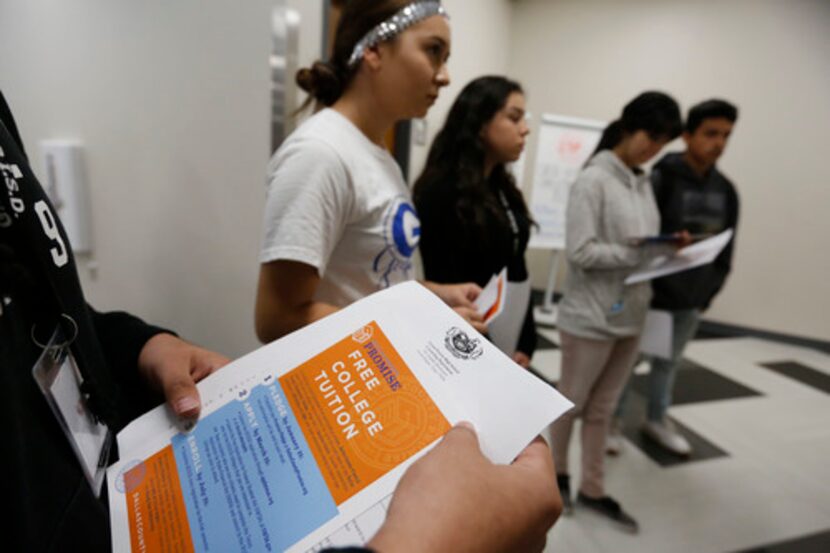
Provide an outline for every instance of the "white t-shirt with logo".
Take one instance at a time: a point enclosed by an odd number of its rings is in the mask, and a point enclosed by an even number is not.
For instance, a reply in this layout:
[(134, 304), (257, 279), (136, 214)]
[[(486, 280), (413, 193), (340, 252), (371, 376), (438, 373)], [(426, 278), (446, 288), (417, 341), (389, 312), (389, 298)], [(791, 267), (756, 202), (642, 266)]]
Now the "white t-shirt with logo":
[(343, 115), (331, 109), (324, 109), (307, 120), (277, 150), (268, 165), (268, 190), (264, 221), (264, 234), (260, 256), (260, 263), (282, 260), (298, 261), (315, 267), (322, 279), (313, 299), (342, 307), (381, 289), (413, 278), (412, 257), (420, 237), (420, 224), (410, 198), (410, 194), (399, 167), (388, 151), (373, 143)]

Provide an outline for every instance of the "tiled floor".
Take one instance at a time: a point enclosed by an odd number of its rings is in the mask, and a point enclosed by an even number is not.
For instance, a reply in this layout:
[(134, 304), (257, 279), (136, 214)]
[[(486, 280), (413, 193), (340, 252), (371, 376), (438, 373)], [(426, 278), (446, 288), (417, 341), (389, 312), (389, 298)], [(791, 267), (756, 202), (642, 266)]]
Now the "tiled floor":
[[(641, 438), (638, 428), (645, 405), (641, 393), (646, 364), (637, 366), (626, 422), (626, 443), (621, 456), (606, 459), (606, 488), (640, 521), (641, 531), (635, 536), (624, 534), (605, 521), (577, 508), (572, 517), (561, 517), (550, 533), (546, 551), (559, 553), (602, 552), (788, 553), (830, 551), (830, 356), (814, 350), (751, 338), (695, 339), (686, 350), (686, 363), (678, 376), (675, 404), (669, 413), (698, 450), (688, 461), (671, 457)], [(536, 352), (532, 364), (538, 375), (555, 382), (559, 376), (558, 333), (553, 329), (539, 329), (548, 346)], [(579, 443), (577, 431), (571, 448), (572, 466), (578, 470)], [(571, 478), (578, 481), (578, 471)]]

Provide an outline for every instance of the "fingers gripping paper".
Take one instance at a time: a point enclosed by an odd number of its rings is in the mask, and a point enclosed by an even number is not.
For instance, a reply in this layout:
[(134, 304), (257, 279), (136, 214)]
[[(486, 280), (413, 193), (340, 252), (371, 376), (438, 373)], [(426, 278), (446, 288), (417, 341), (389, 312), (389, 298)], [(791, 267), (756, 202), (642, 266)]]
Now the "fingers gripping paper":
[(376, 294), (238, 360), (198, 384), (203, 406), (201, 418), (192, 430), (185, 432), (163, 406), (130, 423), (118, 436), (121, 460), (107, 470), (114, 551), (314, 551), (323, 546), (365, 543), (382, 523), (388, 499), (404, 471), (459, 420), (470, 420), (477, 428), (482, 449), (494, 462), (508, 463), (538, 432), (571, 405), (554, 390), (519, 368), (421, 285), (406, 283)]

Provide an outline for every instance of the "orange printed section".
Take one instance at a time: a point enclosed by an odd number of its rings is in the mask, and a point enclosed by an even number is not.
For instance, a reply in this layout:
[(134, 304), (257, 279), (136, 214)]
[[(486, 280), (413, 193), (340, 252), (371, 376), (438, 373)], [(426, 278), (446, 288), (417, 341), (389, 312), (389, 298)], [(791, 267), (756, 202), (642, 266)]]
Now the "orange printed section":
[(496, 299), (493, 305), (486, 312), (483, 317), (483, 321), (486, 323), (494, 316), (496, 312), (499, 308), (503, 300), (502, 300), (504, 281), (502, 278), (499, 278), (497, 282), (497, 294)]
[(130, 527), (131, 551), (139, 552), (189, 553), (194, 551), (191, 537), (172, 446), (168, 446), (128, 472), (124, 475), (126, 498)]
[(280, 383), (303, 432), (336, 504), (340, 504), (447, 432), (451, 426), (377, 324), (373, 321), (280, 378)]

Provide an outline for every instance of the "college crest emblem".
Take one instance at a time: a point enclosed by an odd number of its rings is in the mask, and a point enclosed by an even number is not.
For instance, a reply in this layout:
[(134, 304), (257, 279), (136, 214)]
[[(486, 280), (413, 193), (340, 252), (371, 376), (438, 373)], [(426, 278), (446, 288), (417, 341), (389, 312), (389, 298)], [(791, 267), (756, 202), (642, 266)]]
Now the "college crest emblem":
[(456, 327), (452, 327), (447, 332), (445, 338), (445, 345), (448, 351), (458, 358), (463, 359), (477, 359), (483, 352), (479, 339), (469, 337), (466, 332)]

